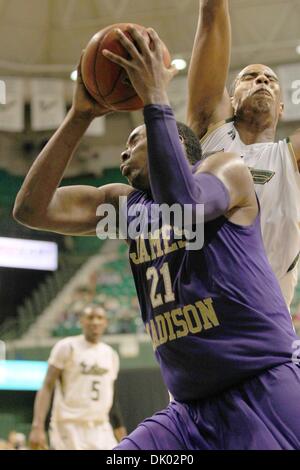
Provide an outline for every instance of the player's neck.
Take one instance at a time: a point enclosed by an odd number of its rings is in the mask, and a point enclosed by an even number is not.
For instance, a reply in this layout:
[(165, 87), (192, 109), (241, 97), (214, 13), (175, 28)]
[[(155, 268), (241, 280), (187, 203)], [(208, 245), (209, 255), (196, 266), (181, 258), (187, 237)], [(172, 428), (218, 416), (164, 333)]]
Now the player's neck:
[(84, 336), (86, 343), (87, 341), (90, 345), (91, 344), (95, 345), (100, 343), (101, 341), (101, 337), (96, 339), (92, 338), (88, 338), (85, 336)]
[(237, 119), (235, 124), (237, 129), (239, 133), (240, 138), (245, 145), (249, 145), (257, 143), (261, 143), (274, 142), (275, 138), (276, 128), (273, 124), (269, 125), (264, 125), (260, 123), (254, 122), (256, 121), (251, 122)]

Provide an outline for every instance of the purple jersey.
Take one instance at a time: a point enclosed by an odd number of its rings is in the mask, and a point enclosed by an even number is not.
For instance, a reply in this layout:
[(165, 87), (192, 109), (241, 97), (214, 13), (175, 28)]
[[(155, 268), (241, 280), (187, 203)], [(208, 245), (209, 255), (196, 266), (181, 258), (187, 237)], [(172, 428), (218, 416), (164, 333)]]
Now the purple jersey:
[[(145, 237), (130, 240), (129, 256), (144, 323), (147, 331), (151, 337), (156, 357), (160, 365), (165, 383), (176, 400), (185, 402), (216, 395), (265, 370), (291, 361), (293, 343), (296, 338), (289, 314), (276, 279), (267, 260), (262, 240), (259, 215), (251, 226), (243, 227), (230, 222), (222, 216), (205, 224), (205, 241), (202, 250), (190, 251), (186, 249), (184, 239), (175, 239), (173, 227), (165, 226), (160, 228), (158, 240)], [(148, 210), (144, 223), (150, 228), (152, 199), (147, 193), (135, 191), (128, 197), (127, 210), (138, 203)], [(132, 223), (134, 216), (128, 216), (127, 224)]]

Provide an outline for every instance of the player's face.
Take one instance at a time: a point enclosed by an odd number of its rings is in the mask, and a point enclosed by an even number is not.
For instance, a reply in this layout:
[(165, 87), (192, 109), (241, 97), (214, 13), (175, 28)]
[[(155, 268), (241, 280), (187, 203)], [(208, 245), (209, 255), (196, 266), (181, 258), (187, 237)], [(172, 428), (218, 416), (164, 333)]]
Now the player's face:
[(123, 176), (127, 178), (130, 185), (137, 189), (144, 190), (149, 189), (148, 167), (147, 156), (147, 142), (146, 129), (144, 125), (143, 125), (136, 128), (130, 135), (126, 144), (126, 149), (122, 152), (120, 169)]
[(94, 343), (98, 342), (103, 334), (107, 326), (107, 317), (105, 312), (102, 308), (98, 307), (93, 308), (89, 306), (83, 313), (81, 319), (81, 324), (84, 335), (87, 341)]
[(283, 105), (281, 101), (281, 91), (278, 78), (273, 70), (264, 65), (258, 64), (254, 64), (248, 66), (240, 72), (236, 82), (234, 95), (232, 100), (235, 114), (239, 115), (241, 113), (251, 109), (258, 113), (271, 113), (276, 120), (281, 116), (283, 109)]

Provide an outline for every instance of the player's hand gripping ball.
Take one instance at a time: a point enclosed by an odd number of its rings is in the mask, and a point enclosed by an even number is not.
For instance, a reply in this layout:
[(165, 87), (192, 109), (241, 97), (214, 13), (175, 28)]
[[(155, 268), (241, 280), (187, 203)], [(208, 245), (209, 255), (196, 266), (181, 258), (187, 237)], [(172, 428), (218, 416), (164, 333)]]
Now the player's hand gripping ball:
[[(116, 29), (120, 29), (133, 42), (134, 42), (128, 31), (129, 26), (134, 26), (149, 42), (151, 49), (151, 40), (146, 28), (140, 25), (125, 23), (120, 23), (109, 26), (95, 34), (88, 44), (84, 52), (81, 64), (81, 72), (83, 81), (86, 88), (92, 97), (101, 105), (111, 110), (124, 111), (131, 111), (143, 108), (143, 103), (132, 86), (124, 68), (114, 63), (105, 57), (101, 52), (105, 49), (130, 60), (128, 53), (121, 44), (116, 33)], [(163, 57), (166, 67), (170, 66), (171, 60), (169, 51), (163, 42)]]

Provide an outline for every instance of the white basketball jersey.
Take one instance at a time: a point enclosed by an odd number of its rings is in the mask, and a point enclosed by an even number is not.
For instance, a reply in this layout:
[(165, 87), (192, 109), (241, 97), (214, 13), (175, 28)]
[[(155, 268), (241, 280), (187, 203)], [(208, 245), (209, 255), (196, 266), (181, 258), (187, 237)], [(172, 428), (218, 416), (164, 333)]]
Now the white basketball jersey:
[(119, 359), (117, 353), (109, 346), (101, 342), (97, 344), (87, 342), (83, 335), (70, 337), (58, 341), (52, 350), (48, 362), (52, 365), (62, 370), (61, 380), (58, 381), (56, 385), (51, 420), (56, 421), (107, 422), (109, 418), (109, 414), (113, 401), (114, 382), (117, 377), (119, 369)]
[[(280, 283), (286, 275), (290, 267), (296, 258), (300, 250), (300, 232), (299, 228), (300, 214), (300, 177), (295, 157), (291, 143), (287, 139), (274, 143), (261, 143), (246, 145), (241, 141), (239, 134), (233, 123), (233, 118), (210, 127), (207, 133), (201, 141), (204, 156), (220, 151), (240, 153), (246, 164), (250, 168), (255, 184), (255, 189), (261, 205), (261, 225), (263, 238), (267, 254), (271, 265)], [(288, 304), (291, 299), (286, 298), (291, 296), (283, 292)], [(296, 275), (292, 278), (296, 283)], [(292, 293), (295, 286), (293, 284)]]

